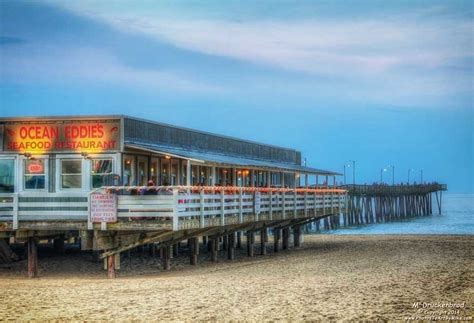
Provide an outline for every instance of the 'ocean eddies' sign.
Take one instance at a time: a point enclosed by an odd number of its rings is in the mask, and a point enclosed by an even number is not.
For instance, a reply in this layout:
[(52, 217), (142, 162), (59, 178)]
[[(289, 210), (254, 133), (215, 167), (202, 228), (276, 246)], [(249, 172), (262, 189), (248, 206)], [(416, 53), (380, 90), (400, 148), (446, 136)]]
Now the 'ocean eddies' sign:
[(117, 195), (113, 194), (104, 194), (94, 193), (90, 195), (90, 201), (91, 223), (110, 223), (117, 222)]
[(120, 136), (120, 124), (118, 120), (73, 120), (69, 121), (22, 122), (6, 123), (4, 126), (4, 151), (17, 152), (39, 153), (59, 151), (90, 152), (115, 151), (119, 150)]

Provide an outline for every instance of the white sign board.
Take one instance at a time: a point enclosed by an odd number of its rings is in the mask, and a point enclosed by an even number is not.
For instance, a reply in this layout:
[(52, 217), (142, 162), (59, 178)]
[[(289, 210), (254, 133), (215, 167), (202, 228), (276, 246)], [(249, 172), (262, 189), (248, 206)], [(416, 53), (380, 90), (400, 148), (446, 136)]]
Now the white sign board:
[(255, 192), (254, 199), (254, 208), (255, 214), (259, 214), (260, 213), (261, 199), (261, 193), (259, 192)]
[(117, 195), (113, 194), (101, 194), (95, 193), (90, 195), (90, 202), (91, 222), (96, 223), (110, 223), (117, 222)]

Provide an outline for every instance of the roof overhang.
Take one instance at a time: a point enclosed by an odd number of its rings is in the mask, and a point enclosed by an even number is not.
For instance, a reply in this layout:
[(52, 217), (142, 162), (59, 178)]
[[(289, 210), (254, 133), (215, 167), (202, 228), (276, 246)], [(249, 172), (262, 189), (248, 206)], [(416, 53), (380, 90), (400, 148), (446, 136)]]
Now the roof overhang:
[(212, 152), (205, 152), (174, 147), (170, 147), (162, 145), (156, 144), (131, 141), (125, 141), (125, 149), (131, 149), (138, 150), (161, 155), (188, 160), (194, 163), (198, 163), (223, 167), (232, 167), (241, 168), (246, 167), (255, 169), (275, 171), (286, 172), (296, 172), (305, 174), (309, 174), (333, 176), (337, 176), (341, 175), (340, 173), (303, 166), (295, 164), (284, 163), (272, 161), (252, 159), (243, 157), (220, 154)]

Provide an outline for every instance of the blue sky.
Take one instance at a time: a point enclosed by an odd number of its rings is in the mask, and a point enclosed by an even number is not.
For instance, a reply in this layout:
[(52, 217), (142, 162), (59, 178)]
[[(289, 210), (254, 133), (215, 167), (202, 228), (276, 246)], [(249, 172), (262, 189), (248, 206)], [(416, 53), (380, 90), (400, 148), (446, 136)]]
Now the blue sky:
[(474, 142), (473, 81), (473, 5), (470, 1), (197, 1), (0, 1), (0, 116), (71, 114), (127, 114), (228, 135), (300, 149), (308, 161), (308, 165), (340, 171), (352, 159), (357, 161), (357, 181), (371, 183), (380, 179), (380, 169), (394, 164), (396, 181), (406, 181), (408, 168), (419, 180), (419, 170), (423, 169), (425, 179), (447, 182), (452, 192), (474, 192), (473, 158)]

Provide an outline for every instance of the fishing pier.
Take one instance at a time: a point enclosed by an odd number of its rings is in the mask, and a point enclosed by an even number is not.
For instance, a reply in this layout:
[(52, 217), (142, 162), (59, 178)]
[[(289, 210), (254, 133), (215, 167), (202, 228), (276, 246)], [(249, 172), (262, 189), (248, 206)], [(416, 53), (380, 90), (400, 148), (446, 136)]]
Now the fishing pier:
[[(71, 117), (5, 118), (0, 121), (0, 248), (8, 255), (7, 240), (11, 238), (27, 246), (29, 277), (37, 277), (37, 242), (50, 240), (58, 250), (63, 249), (65, 240), (80, 240), (82, 250), (89, 250), (105, 260), (109, 277), (115, 277), (115, 271), (120, 265), (120, 253), (144, 246), (159, 250), (165, 270), (169, 268), (172, 251), (176, 253), (182, 241), (187, 241), (191, 252), (191, 263), (195, 265), (198, 241), (205, 242), (215, 261), (220, 242), (224, 241), (231, 258), (235, 246), (240, 246), (243, 234), (247, 238), (248, 256), (254, 255), (255, 234), (260, 233), (260, 244), (265, 244), (270, 230), (274, 233), (274, 249), (288, 249), (290, 229), (293, 233), (295, 245), (299, 245), (301, 226), (317, 219), (342, 212), (346, 205), (347, 191), (336, 187), (336, 177), (340, 173), (303, 166), (301, 162), (301, 151), (248, 141), (126, 116), (83, 116)], [(316, 189), (309, 186), (310, 180), (319, 185)]]
[(444, 190), (442, 186), (432, 185), (390, 187), (356, 186), (338, 187), (336, 179), (339, 173), (301, 165), (301, 151), (248, 141), (126, 116), (0, 118), (0, 261), (14, 257), (8, 244), (11, 240), (25, 245), (29, 277), (38, 277), (38, 243), (50, 242), (59, 253), (63, 250), (65, 242), (76, 241), (84, 251), (91, 251), (97, 260), (102, 259), (109, 278), (116, 277), (121, 255), (137, 248), (147, 248), (152, 255), (159, 256), (164, 270), (169, 270), (172, 257), (185, 252), (191, 265), (197, 265), (199, 252), (209, 252), (211, 261), (218, 261), (219, 250), (224, 250), (228, 259), (234, 259), (236, 249), (246, 245), (248, 257), (288, 249), (290, 245), (299, 247), (304, 227), (312, 222), (330, 228), (346, 225), (381, 222), (393, 218), (431, 213), (431, 193)]
[(333, 215), (314, 223), (315, 231), (326, 230), (333, 230), (341, 227), (388, 222), (395, 221), (418, 216), (427, 216), (433, 214), (433, 205), (437, 208), (438, 214), (441, 214), (442, 206), (442, 192), (447, 190), (447, 184), (431, 183), (425, 184), (403, 185), (382, 185), (378, 184), (368, 185), (348, 185), (340, 186), (339, 188), (346, 190), (348, 195), (346, 209), (341, 215)]

